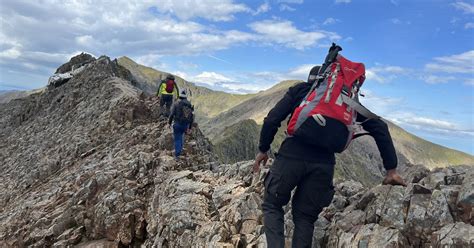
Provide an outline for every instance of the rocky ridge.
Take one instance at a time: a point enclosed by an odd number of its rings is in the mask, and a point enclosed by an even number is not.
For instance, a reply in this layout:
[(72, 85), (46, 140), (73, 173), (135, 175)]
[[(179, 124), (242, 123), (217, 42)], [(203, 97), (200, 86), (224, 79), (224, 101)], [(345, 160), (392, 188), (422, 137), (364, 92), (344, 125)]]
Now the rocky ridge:
[[(266, 247), (262, 226), (261, 206), (266, 168), (258, 174), (251, 174), (252, 161), (233, 164), (219, 164), (211, 150), (211, 145), (197, 128), (187, 139), (184, 159), (176, 162), (172, 156), (172, 134), (165, 121), (158, 118), (159, 112), (156, 99), (146, 96), (134, 86), (124, 70), (106, 56), (86, 63), (86, 68), (59, 86), (0, 106), (0, 168), (3, 172), (0, 179), (0, 247), (67, 247), (75, 245), (81, 247)], [(408, 187), (379, 185), (370, 189), (355, 181), (336, 182), (336, 194), (330, 206), (321, 213), (316, 225), (313, 247), (469, 247), (473, 245), (474, 170), (473, 166), (458, 166), (431, 171), (420, 165), (407, 165), (401, 172), (409, 183)], [(290, 206), (285, 208), (287, 242), (292, 233), (291, 211)]]

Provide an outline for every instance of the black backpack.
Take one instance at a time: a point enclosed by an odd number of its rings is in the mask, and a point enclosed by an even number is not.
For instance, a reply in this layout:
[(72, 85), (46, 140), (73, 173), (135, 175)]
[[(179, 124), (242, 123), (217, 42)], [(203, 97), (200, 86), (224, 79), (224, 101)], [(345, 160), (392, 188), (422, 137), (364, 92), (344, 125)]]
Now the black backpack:
[(181, 123), (192, 124), (193, 120), (193, 114), (194, 108), (188, 101), (182, 100), (181, 101), (177, 103), (176, 110), (176, 115), (175, 117), (177, 122)]

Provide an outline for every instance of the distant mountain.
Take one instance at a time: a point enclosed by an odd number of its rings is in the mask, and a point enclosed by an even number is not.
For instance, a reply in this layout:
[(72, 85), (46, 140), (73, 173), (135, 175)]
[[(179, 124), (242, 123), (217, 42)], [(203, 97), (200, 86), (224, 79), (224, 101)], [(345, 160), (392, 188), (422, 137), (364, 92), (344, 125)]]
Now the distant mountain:
[[(178, 86), (188, 88), (192, 93), (192, 101), (195, 105), (200, 127), (214, 145), (216, 152), (222, 161), (228, 163), (251, 159), (255, 156), (261, 125), (264, 118), (270, 110), (281, 98), (288, 88), (300, 81), (293, 80), (284, 81), (267, 90), (252, 94), (239, 95), (216, 91), (201, 87), (177, 77)], [(411, 164), (422, 164), (430, 168), (464, 164), (474, 165), (474, 157), (468, 154), (447, 148), (427, 141), (407, 132), (394, 124), (387, 121), (391, 132), (397, 152), (400, 165)], [(363, 137), (353, 142), (347, 151), (337, 156), (337, 165), (336, 176), (340, 178), (351, 178), (371, 185), (379, 181), (382, 177), (382, 162), (375, 143), (371, 137)], [(150, 93), (156, 91), (157, 84), (166, 73), (137, 64), (127, 57), (119, 58), (119, 63), (131, 71), (137, 80), (139, 87)], [(272, 145), (272, 151), (277, 151), (281, 143), (285, 137), (284, 132), (287, 123), (284, 121)]]
[(39, 89), (27, 91), (12, 90), (0, 91), (0, 104), (3, 103), (7, 103), (12, 100), (25, 97), (32, 94), (40, 92), (45, 89), (43, 88), (41, 88)]

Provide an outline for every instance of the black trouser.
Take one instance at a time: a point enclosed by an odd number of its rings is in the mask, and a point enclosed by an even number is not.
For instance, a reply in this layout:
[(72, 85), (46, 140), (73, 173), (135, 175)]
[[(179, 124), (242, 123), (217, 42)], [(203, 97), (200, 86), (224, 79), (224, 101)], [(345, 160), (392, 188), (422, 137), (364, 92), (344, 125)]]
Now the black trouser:
[[(162, 94), (160, 100), (160, 106), (162, 110), (162, 115), (164, 115), (167, 117), (168, 117), (170, 113), (170, 109), (173, 102), (173, 95)], [(163, 107), (165, 104), (165, 108), (163, 111)]]
[(332, 200), (334, 192), (334, 188), (332, 182), (334, 171), (334, 165), (297, 160), (278, 155), (264, 181), (265, 189), (264, 201), (262, 205), (264, 216), (264, 229), (267, 241), (268, 247), (275, 248), (284, 248), (285, 239), (284, 234), (284, 212), (282, 207), (288, 203), (290, 199), (292, 190), (296, 187), (292, 202), (292, 211), (293, 221), (295, 225), (292, 242), (292, 247), (311, 247), (314, 227), (314, 223), (317, 219), (318, 215), (324, 207), (328, 206)]

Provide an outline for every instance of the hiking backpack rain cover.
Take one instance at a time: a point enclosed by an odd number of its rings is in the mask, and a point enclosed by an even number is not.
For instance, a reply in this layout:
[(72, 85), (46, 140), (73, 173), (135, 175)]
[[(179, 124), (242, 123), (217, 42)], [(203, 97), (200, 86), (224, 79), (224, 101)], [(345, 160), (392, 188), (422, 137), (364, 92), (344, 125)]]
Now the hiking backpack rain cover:
[(174, 87), (175, 82), (173, 80), (167, 79), (165, 85), (166, 83), (165, 89), (167, 93), (173, 93)]
[[(358, 112), (368, 118), (376, 118), (377, 116), (358, 103), (358, 92), (365, 79), (365, 68), (364, 64), (350, 61), (337, 53), (343, 49), (333, 44), (325, 63), (321, 68), (318, 74), (319, 80), (316, 81), (311, 89), (299, 106), (295, 109), (289, 122), (287, 131), (288, 135), (300, 139), (305, 143), (312, 145), (331, 152), (342, 152), (347, 148), (351, 140), (362, 135), (356, 132), (361, 131), (361, 126), (356, 123), (357, 114)], [(329, 58), (332, 53), (333, 59)]]

